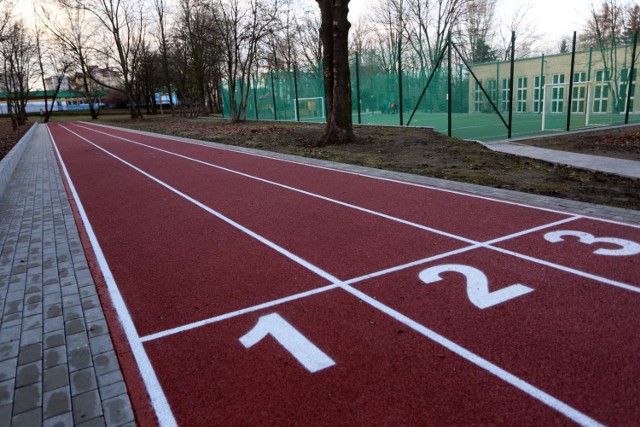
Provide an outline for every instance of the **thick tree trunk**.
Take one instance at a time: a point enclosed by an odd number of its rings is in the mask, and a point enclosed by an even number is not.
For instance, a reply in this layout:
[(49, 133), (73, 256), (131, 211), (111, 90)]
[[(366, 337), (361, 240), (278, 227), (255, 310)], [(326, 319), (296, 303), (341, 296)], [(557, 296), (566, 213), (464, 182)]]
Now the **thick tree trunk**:
[(325, 94), (327, 106), (327, 122), (322, 139), (318, 142), (318, 146), (347, 143), (356, 139), (353, 132), (352, 111), (352, 102), (348, 50), (348, 36), (350, 25), (348, 18), (348, 6), (349, 0), (317, 0), (321, 10), (321, 39), (323, 46), (323, 70), (325, 81)]

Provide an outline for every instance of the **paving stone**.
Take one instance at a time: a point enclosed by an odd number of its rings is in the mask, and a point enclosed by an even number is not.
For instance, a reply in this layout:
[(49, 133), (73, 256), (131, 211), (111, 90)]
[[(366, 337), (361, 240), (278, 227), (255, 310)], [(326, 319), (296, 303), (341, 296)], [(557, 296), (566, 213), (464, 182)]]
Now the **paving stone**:
[(52, 348), (65, 345), (65, 334), (61, 330), (50, 332), (45, 334), (44, 339), (44, 349)]
[(54, 367), (45, 370), (43, 374), (43, 391), (47, 392), (62, 387), (69, 386), (69, 372), (67, 364), (61, 364)]
[(46, 333), (54, 331), (62, 331), (64, 328), (64, 318), (61, 316), (57, 316), (59, 317), (54, 317), (49, 319), (45, 319), (44, 322), (43, 327), (43, 331)]
[(86, 329), (85, 322), (83, 318), (77, 318), (79, 319), (75, 319), (65, 322), (65, 333), (68, 335), (74, 334), (86, 331)]
[(39, 357), (38, 360), (32, 363), (26, 364), (18, 367), (16, 378), (16, 382), (15, 387), (18, 388), (38, 383), (42, 381), (42, 361)]
[(100, 397), (97, 390), (93, 390), (72, 397), (72, 401), (74, 418), (74, 422), (78, 424), (103, 415)]
[(38, 383), (24, 387), (15, 389), (14, 409), (13, 411), (14, 415), (31, 410), (32, 409), (42, 407), (42, 384)]
[(124, 381), (119, 381), (104, 387), (100, 387), (100, 395), (103, 400), (107, 400), (118, 396), (127, 394), (127, 389), (126, 385)]
[(14, 400), (15, 386), (15, 380), (16, 379), (12, 378), (8, 380), (0, 381), (0, 405), (12, 404)]
[(72, 409), (71, 402), (71, 395), (69, 386), (63, 386), (59, 388), (45, 392), (43, 398), (43, 408), (44, 418), (46, 419), (70, 413)]
[(106, 422), (108, 426), (115, 426), (134, 421), (134, 415), (128, 398), (125, 394), (105, 401), (103, 402), (104, 414)]
[(61, 346), (49, 349), (44, 351), (45, 363), (45, 369), (47, 369), (58, 365), (67, 363), (67, 351), (66, 346)]
[(73, 416), (72, 412), (66, 412), (66, 413), (50, 418), (45, 418), (42, 425), (44, 427), (73, 427)]
[(37, 426), (41, 425), (42, 421), (42, 412), (39, 407), (13, 416), (12, 421), (12, 425), (17, 426)]
[(89, 338), (91, 338), (102, 335), (108, 332), (108, 328), (107, 323), (105, 319), (101, 319), (96, 321), (88, 323), (88, 332)]
[(15, 378), (18, 362), (18, 358), (16, 357), (14, 358), (6, 359), (0, 363), (0, 381), (4, 381), (10, 379)]
[(69, 350), (69, 367), (71, 372), (89, 367), (93, 365), (92, 357), (89, 345), (84, 345), (84, 346), (77, 348)]
[(106, 352), (113, 351), (113, 346), (110, 335), (105, 334), (90, 339), (90, 343), (92, 354), (95, 355), (101, 354)]
[(20, 347), (18, 359), (18, 365), (22, 365), (41, 360), (42, 358), (42, 343), (36, 343)]
[(95, 368), (97, 375), (102, 375), (113, 371), (119, 368), (119, 364), (115, 352), (111, 351), (106, 353), (101, 354), (94, 357)]
[(24, 330), (20, 335), (21, 345), (27, 345), (32, 344), (41, 343), (43, 338), (42, 332), (42, 328), (31, 328), (33, 329)]
[(19, 351), (19, 341), (12, 341), (0, 344), (0, 362), (6, 360), (10, 358), (17, 358)]

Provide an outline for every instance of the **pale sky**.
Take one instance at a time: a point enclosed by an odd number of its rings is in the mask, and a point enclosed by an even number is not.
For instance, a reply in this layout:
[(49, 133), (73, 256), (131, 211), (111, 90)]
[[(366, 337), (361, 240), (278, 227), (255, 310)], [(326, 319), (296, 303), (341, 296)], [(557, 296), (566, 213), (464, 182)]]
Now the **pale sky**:
[[(542, 37), (544, 44), (556, 46), (562, 37), (571, 37), (574, 30), (580, 32), (583, 28), (593, 2), (600, 3), (600, 0), (498, 0), (496, 11), (498, 18), (508, 22), (515, 9), (521, 5), (531, 5), (530, 19)], [(349, 20), (353, 23), (358, 19), (371, 4), (373, 0), (351, 0)], [(16, 9), (29, 19), (33, 16), (32, 0), (19, 0)], [(301, 0), (311, 7), (317, 7), (314, 0)], [(498, 26), (506, 27), (506, 23), (502, 25)]]

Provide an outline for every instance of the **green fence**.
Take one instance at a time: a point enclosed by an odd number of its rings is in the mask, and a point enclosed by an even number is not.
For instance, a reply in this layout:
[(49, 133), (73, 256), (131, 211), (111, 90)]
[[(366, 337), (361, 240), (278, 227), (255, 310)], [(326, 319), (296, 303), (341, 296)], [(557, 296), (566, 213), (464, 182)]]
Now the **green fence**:
[[(430, 68), (415, 67), (415, 61), (400, 61), (401, 57), (376, 51), (367, 51), (352, 56), (350, 63), (354, 124), (432, 127), (443, 133), (466, 139), (491, 140), (629, 123), (640, 123), (640, 103), (634, 101), (640, 94), (637, 71), (639, 53), (636, 33), (633, 43), (606, 50), (572, 50), (566, 53), (509, 60), (471, 63), (454, 40), (447, 42), (439, 54), (424, 61), (434, 65)], [(326, 112), (322, 67), (317, 65), (309, 67), (295, 67), (291, 69), (262, 71), (252, 78), (246, 104), (246, 119), (325, 122)], [(222, 85), (223, 115), (230, 118), (229, 84)], [(236, 109), (240, 108), (241, 87), (239, 82), (236, 86)]]

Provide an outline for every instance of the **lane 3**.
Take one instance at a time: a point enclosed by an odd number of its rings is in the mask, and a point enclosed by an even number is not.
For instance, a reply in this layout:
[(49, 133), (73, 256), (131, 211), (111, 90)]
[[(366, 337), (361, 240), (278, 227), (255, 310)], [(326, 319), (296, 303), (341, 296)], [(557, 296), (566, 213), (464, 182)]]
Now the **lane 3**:
[(370, 177), (265, 157), (182, 142), (165, 137), (143, 135), (131, 131), (84, 124), (79, 125), (81, 127), (146, 144), (244, 173), (373, 210), (471, 239), (484, 241), (562, 219), (568, 216), (561, 213), (497, 201), (471, 195), (466, 195)]
[[(294, 185), (302, 191), (309, 191), (322, 197), (329, 197), (338, 202), (350, 203), (396, 217), (455, 234), (463, 238), (496, 237), (496, 232), (515, 232), (538, 225), (542, 220), (544, 224), (567, 217), (553, 212), (437, 190), (318, 168), (225, 150), (221, 150), (141, 135), (128, 131), (108, 129), (108, 133), (120, 138), (139, 142), (223, 167), (231, 167), (240, 172), (285, 185)], [(573, 261), (588, 258), (547, 256), (553, 251), (548, 251), (545, 244), (537, 244), (538, 252), (531, 250), (531, 245), (512, 245), (508, 241), (498, 246), (564, 266), (636, 286), (640, 271), (639, 263), (634, 261), (631, 269), (628, 262), (622, 269), (610, 256), (607, 261), (601, 258), (598, 263)], [(640, 247), (640, 229), (591, 220), (589, 224), (599, 234), (597, 227), (618, 228), (618, 234), (634, 236), (636, 246)], [(98, 126), (91, 126), (97, 132), (105, 132)], [(453, 230), (451, 226), (441, 223), (444, 219), (458, 230)], [(450, 215), (448, 209), (453, 209), (454, 215)], [(525, 236), (518, 241), (526, 241)], [(570, 225), (562, 227), (571, 229)]]

